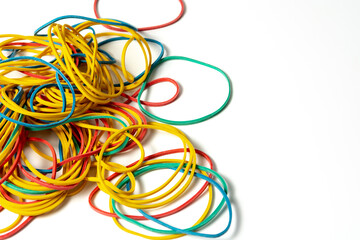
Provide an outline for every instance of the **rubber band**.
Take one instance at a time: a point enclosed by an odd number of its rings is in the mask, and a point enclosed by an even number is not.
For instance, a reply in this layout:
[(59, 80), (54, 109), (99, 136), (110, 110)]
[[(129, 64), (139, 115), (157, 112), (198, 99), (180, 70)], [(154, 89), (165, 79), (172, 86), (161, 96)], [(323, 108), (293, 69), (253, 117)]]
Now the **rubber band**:
[(23, 217), (22, 215), (18, 215), (18, 216), (13, 223), (12, 223), (8, 226), (4, 228), (0, 229), (0, 234), (5, 233), (17, 226), (21, 221)]
[[(180, 20), (183, 15), (184, 15), (185, 7), (183, 0), (179, 0), (180, 6), (181, 4), (181, 9), (179, 14), (176, 18), (169, 22), (163, 24), (147, 27), (138, 28), (137, 30), (140, 31), (145, 31), (158, 29), (166, 27), (171, 25), (175, 23), (179, 20)], [(96, 18), (98, 19), (100, 18), (98, 10), (98, 4), (99, 0), (94, 0), (93, 8)], [(122, 31), (121, 29), (112, 27), (110, 26), (104, 25), (105, 28), (116, 31)]]
[(153, 66), (151, 71), (148, 76), (150, 76), (153, 70), (155, 69), (163, 63), (167, 61), (176, 60), (181, 60), (190, 62), (198, 64), (207, 67), (216, 71), (222, 74), (226, 80), (228, 87), (228, 92), (227, 97), (223, 104), (219, 108), (213, 112), (202, 117), (190, 120), (180, 121), (174, 120), (170, 120), (159, 117), (149, 112), (143, 107), (140, 99), (145, 89), (147, 81), (146, 79), (142, 86), (138, 95), (138, 105), (141, 111), (146, 115), (151, 118), (161, 122), (173, 125), (187, 125), (199, 123), (209, 119), (220, 113), (228, 104), (230, 100), (231, 96), (231, 83), (229, 78), (223, 70), (214, 66), (200, 61), (185, 57), (177, 56), (169, 56), (171, 57), (166, 57), (160, 60), (158, 64)]
[[(147, 83), (145, 87), (145, 89), (146, 89), (151, 86), (159, 83), (166, 82), (172, 83), (176, 88), (176, 92), (175, 92), (174, 96), (167, 100), (162, 102), (153, 102), (141, 101), (142, 106), (143, 105), (156, 107), (163, 106), (167, 105), (175, 101), (178, 97), (180, 93), (180, 87), (178, 83), (174, 80), (170, 78), (158, 78)], [(124, 102), (124, 104), (128, 104), (132, 101), (135, 102), (139, 101), (136, 98), (138, 95), (140, 91), (140, 89), (138, 90), (130, 96), (124, 93), (121, 94), (121, 96), (126, 97), (128, 100)]]

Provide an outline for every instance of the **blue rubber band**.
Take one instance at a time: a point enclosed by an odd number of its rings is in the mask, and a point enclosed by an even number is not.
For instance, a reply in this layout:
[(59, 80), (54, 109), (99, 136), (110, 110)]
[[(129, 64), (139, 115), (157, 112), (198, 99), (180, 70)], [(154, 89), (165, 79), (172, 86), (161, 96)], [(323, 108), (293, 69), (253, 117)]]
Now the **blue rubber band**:
[[(30, 97), (30, 108), (32, 112), (35, 112), (33, 105), (33, 102), (36, 95), (39, 91), (47, 87), (52, 86), (57, 86), (59, 85), (51, 84), (45, 84), (36, 88), (32, 93)], [(65, 112), (66, 108), (66, 98), (63, 86), (61, 85), (60, 84), (61, 87), (60, 91), (62, 99), (63, 99), (63, 106), (61, 112)], [(61, 81), (58, 78), (58, 76), (56, 73), (56, 78), (59, 83)]]

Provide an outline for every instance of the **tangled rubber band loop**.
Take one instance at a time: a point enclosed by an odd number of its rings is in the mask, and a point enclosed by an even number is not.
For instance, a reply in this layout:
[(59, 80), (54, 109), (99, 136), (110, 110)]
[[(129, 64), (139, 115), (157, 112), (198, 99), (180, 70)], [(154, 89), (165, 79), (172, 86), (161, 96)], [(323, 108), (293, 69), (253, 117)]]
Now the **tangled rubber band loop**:
[[(168, 234), (183, 234), (199, 236), (204, 237), (210, 237), (212, 238), (221, 236), (226, 233), (229, 229), (232, 221), (232, 210), (230, 201), (227, 195), (227, 187), (225, 181), (218, 174), (211, 170), (201, 166), (197, 166), (197, 168), (203, 171), (212, 173), (216, 176), (221, 179), (223, 187), (220, 186), (217, 182), (201, 173), (196, 173), (194, 176), (202, 179), (210, 183), (218, 189), (222, 193), (223, 198), (217, 207), (209, 217), (197, 222), (193, 227), (186, 229), (180, 229), (167, 224), (160, 220), (155, 218), (150, 215), (145, 213), (143, 210), (139, 209), (138, 210), (144, 217), (163, 226), (172, 230), (173, 231), (162, 230), (149, 227), (141, 223), (135, 221), (129, 218), (124, 215), (115, 207), (115, 203), (114, 199), (111, 199), (111, 206), (112, 208), (118, 216), (120, 218), (146, 229), (157, 233)], [(216, 234), (206, 234), (195, 232), (194, 231), (210, 222), (219, 212), (224, 204), (225, 202), (227, 206), (229, 214), (229, 220), (227, 225), (224, 230)], [(136, 176), (152, 170), (166, 168), (173, 169), (173, 170), (177, 169), (178, 164), (174, 163), (159, 163), (152, 165), (148, 166), (140, 170), (134, 172), (135, 177)], [(117, 185), (121, 189), (126, 183), (129, 189), (129, 179), (125, 179)], [(150, 238), (149, 236), (141, 234), (135, 234), (142, 237)], [(118, 221), (115, 218), (114, 221)], [(172, 237), (171, 235), (167, 237)]]
[[(51, 64), (41, 59), (33, 57), (24, 56), (22, 57), (17, 57), (9, 59), (4, 60), (0, 62), (0, 69), (4, 64), (9, 63), (20, 60), (26, 60), (37, 61), (53, 69), (56, 73), (56, 81), (59, 88), (64, 97), (64, 90), (60, 82), (58, 75), (60, 75), (67, 84), (71, 92), (72, 96), (72, 104), (71, 109), (68, 115), (64, 119), (47, 124), (40, 125), (36, 124), (31, 124), (19, 121), (11, 118), (0, 112), (0, 116), (11, 122), (24, 126), (28, 127), (43, 128), (50, 127), (54, 127), (60, 125), (71, 117), (74, 112), (76, 99), (75, 98), (75, 91), (70, 82), (60, 70)], [(0, 89), (0, 94), (2, 95), (3, 99), (0, 98), (0, 107), (3, 105), (10, 109), (12, 105), (11, 104), (12, 100), (5, 98), (7, 89), (14, 85), (8, 85)], [(33, 114), (17, 105), (16, 107), (12, 109), (26, 115), (34, 116)], [(5, 102), (4, 100), (8, 100), (10, 102)], [(43, 117), (43, 114), (38, 114)], [(62, 99), (66, 102), (65, 98)]]
[(46, 23), (37, 29), (35, 30), (34, 34), (35, 36), (39, 35), (39, 32), (52, 24), (61, 20), (68, 19), (79, 19), (87, 21), (89, 21), (100, 24), (107, 24), (116, 26), (120, 27), (124, 27), (129, 28), (135, 31), (138, 31), (137, 28), (136, 28), (129, 24), (125, 22), (113, 19), (106, 19), (108, 20), (100, 19), (95, 19), (77, 15), (66, 15), (54, 19)]
[[(162, 24), (153, 26), (138, 28), (138, 31), (146, 31), (158, 29), (166, 27), (171, 25), (175, 23), (181, 19), (184, 14), (185, 9), (185, 5), (183, 1), (184, 0), (179, 0), (180, 6), (181, 4), (181, 9), (179, 14), (176, 18), (169, 22)], [(94, 0), (94, 2), (93, 7), (96, 18), (99, 19), (100, 17), (98, 9), (98, 4), (99, 0)], [(123, 31), (123, 30), (109, 26), (105, 26), (107, 25), (103, 26), (110, 30), (119, 31)]]
[[(191, 198), (181, 205), (170, 211), (159, 214), (153, 215), (154, 218), (161, 218), (169, 216), (178, 212), (184, 209), (190, 205), (192, 203), (207, 189), (209, 183), (205, 183), (198, 192), (194, 194)], [(93, 203), (93, 199), (99, 190), (98, 186), (90, 193), (89, 198), (89, 203), (92, 209), (97, 212), (106, 216), (112, 217), (116, 217), (118, 216), (114, 213), (107, 212), (100, 209), (96, 207)], [(184, 152), (183, 151), (183, 149), (172, 149), (174, 150), (169, 150), (150, 155), (150, 156), (145, 157), (144, 162), (151, 160), (155, 158), (171, 154)], [(210, 169), (213, 169), (213, 163), (209, 156), (203, 152), (199, 150), (195, 150), (197, 154), (199, 154), (206, 159), (210, 166)], [(124, 215), (127, 217), (136, 220), (145, 220), (147, 219), (143, 216)], [(120, 175), (120, 173), (115, 173), (113, 174), (107, 178), (108, 182), (112, 180)], [(126, 166), (129, 167), (135, 164), (134, 162), (133, 164)], [(189, 151), (189, 149), (186, 150)], [(211, 177), (211, 175), (208, 176)]]

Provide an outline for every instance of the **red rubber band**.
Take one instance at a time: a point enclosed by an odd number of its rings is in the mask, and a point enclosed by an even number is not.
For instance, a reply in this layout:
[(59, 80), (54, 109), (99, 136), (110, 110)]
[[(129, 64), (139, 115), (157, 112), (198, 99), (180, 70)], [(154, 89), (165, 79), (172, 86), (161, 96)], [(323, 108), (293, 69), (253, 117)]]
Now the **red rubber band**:
[(21, 131), (15, 147), (14, 148), (1, 166), (2, 167), (5, 163), (9, 161), (11, 157), (15, 154), (15, 150), (17, 150), (17, 154), (15, 159), (11, 166), (4, 176), (1, 177), (0, 182), (0, 187), (10, 176), (15, 170), (17, 165), (20, 161), (22, 148), (23, 148), (24, 141), (19, 140), (22, 139), (24, 139), (23, 135), (24, 131), (22, 129)]
[[(142, 101), (143, 100), (139, 101), (144, 105), (156, 107), (163, 106), (167, 105), (175, 101), (178, 97), (180, 93), (180, 87), (178, 83), (174, 80), (170, 78), (158, 78), (147, 83), (145, 87), (145, 89), (153, 85), (164, 82), (169, 82), (176, 86), (176, 92), (173, 97), (168, 100), (161, 102), (152, 102)], [(140, 91), (140, 89), (139, 89), (131, 96), (130, 96), (124, 93), (123, 93), (120, 95), (129, 99), (123, 103), (125, 104), (129, 104), (131, 101), (136, 102), (137, 102), (137, 97)]]
[[(185, 9), (185, 5), (183, 1), (184, 0), (179, 0), (181, 6), (181, 10), (178, 16), (173, 20), (169, 22), (163, 24), (147, 27), (138, 28), (138, 31), (145, 31), (158, 29), (166, 27), (175, 23), (184, 15)], [(94, 0), (94, 4), (93, 7), (96, 18), (99, 19), (100, 17), (98, 10), (98, 4), (99, 0)], [(116, 31), (124, 32), (124, 30), (114, 27), (106, 25), (103, 25), (105, 28)]]
[(27, 139), (30, 143), (31, 141), (35, 142), (39, 142), (43, 143), (49, 147), (53, 157), (53, 159), (52, 174), (51, 178), (55, 180), (57, 168), (57, 159), (55, 150), (51, 144), (47, 141), (43, 139), (32, 137), (31, 137)]
[[(56, 190), (69, 190), (74, 188), (78, 185), (81, 183), (79, 183), (65, 186), (52, 184), (45, 182), (41, 181), (39, 178), (32, 176), (29, 172), (25, 170), (21, 163), (19, 161), (18, 166), (19, 168), (24, 175), (30, 180), (42, 186)], [(82, 171), (81, 170), (80, 176), (84, 174), (86, 165), (88, 164), (88, 159), (86, 159), (83, 164)], [(61, 164), (56, 164), (53, 164), (52, 168), (53, 170), (53, 174), (55, 173), (56, 175), (56, 168)], [(53, 153), (52, 151), (53, 157), (55, 157), (55, 162), (56, 160), (55, 150)], [(45, 142), (47, 141), (40, 139), (41, 140)], [(73, 165), (72, 165), (71, 168), (75, 166)]]

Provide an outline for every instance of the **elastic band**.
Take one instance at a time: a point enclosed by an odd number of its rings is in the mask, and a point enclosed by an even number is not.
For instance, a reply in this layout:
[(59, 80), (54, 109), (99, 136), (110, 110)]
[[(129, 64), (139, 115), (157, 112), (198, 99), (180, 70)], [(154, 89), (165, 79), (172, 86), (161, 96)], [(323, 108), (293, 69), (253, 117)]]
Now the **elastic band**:
[[(160, 60), (158, 64), (154, 65), (147, 78), (143, 84), (140, 90), (138, 97), (138, 105), (141, 111), (146, 115), (151, 118), (164, 123), (174, 125), (187, 125), (199, 123), (209, 119), (213, 117), (225, 109), (229, 102), (231, 97), (231, 83), (229, 78), (223, 70), (214, 66), (200, 61), (185, 57), (177, 56), (169, 56), (171, 57), (166, 57)], [(181, 60), (190, 62), (198, 64), (209, 68), (217, 71), (222, 74), (226, 80), (228, 87), (228, 92), (227, 97), (225, 101), (218, 109), (211, 113), (202, 117), (191, 120), (180, 121), (174, 120), (170, 120), (159, 117), (147, 111), (142, 105), (140, 100), (143, 93), (145, 89), (148, 79), (153, 71), (154, 70), (163, 63), (167, 61), (171, 61), (172, 60)]]
[[(180, 6), (181, 4), (181, 9), (179, 15), (173, 20), (169, 22), (163, 24), (147, 27), (138, 28), (137, 30), (140, 31), (145, 31), (158, 29), (166, 27), (171, 25), (175, 23), (184, 15), (185, 7), (183, 0), (179, 0)], [(94, 0), (94, 2), (93, 7), (96, 18), (98, 19), (100, 18), (98, 10), (98, 4), (99, 0)], [(123, 31), (120, 29), (109, 26), (104, 25), (105, 28), (116, 31)]]
[[(159, 78), (148, 82), (145, 87), (145, 89), (146, 89), (153, 85), (164, 82), (168, 82), (173, 84), (176, 88), (176, 91), (174, 95), (169, 99), (165, 101), (161, 102), (155, 102), (141, 101), (141, 104), (148, 106), (158, 107), (167, 105), (175, 101), (178, 97), (180, 93), (180, 87), (178, 83), (174, 80), (170, 78)], [(128, 98), (128, 100), (124, 102), (124, 104), (128, 104), (132, 101), (135, 102), (139, 101), (136, 98), (138, 95), (140, 91), (140, 89), (138, 90), (130, 96), (124, 93), (122, 93), (122, 96)]]

